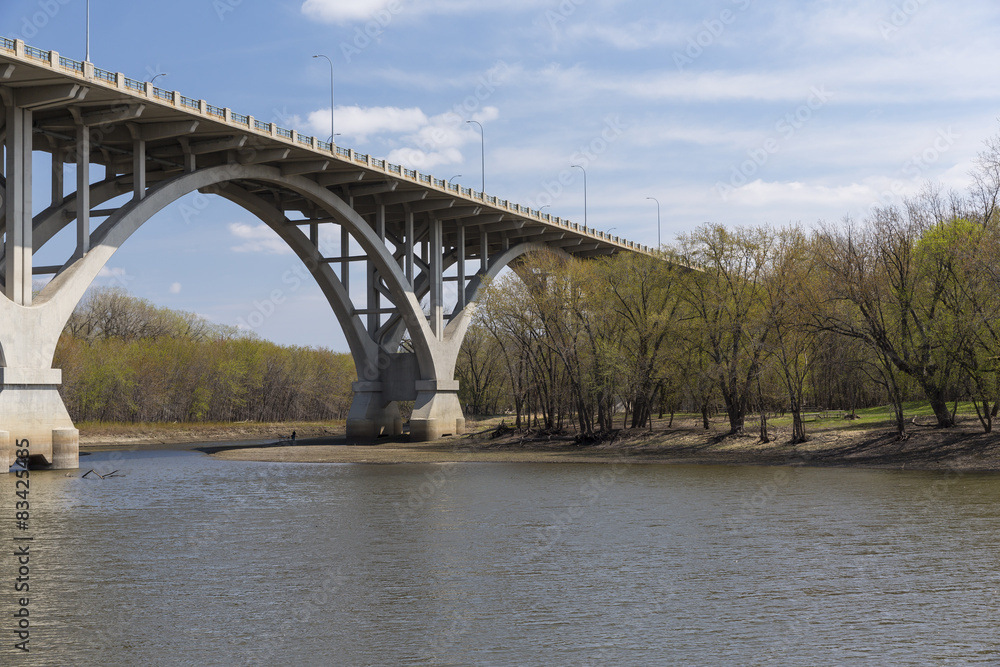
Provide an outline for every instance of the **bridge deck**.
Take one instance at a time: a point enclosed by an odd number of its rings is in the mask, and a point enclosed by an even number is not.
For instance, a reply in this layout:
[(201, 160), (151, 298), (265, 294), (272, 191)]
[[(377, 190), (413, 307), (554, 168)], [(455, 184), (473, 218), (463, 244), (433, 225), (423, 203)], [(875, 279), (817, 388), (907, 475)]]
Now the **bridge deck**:
[[(66, 102), (35, 107), (34, 149), (58, 155), (70, 155), (76, 142), (75, 130), (81, 119), (92, 129), (94, 154), (92, 161), (124, 175), (132, 170), (134, 140), (143, 139), (147, 156), (146, 179), (151, 183), (174, 176), (196, 160), (199, 167), (230, 163), (275, 165), (286, 174), (304, 174), (350, 198), (355, 209), (369, 220), (378, 205), (399, 209), (386, 215), (389, 225), (401, 219), (403, 203), (412, 212), (431, 211), (436, 218), (450, 222), (450, 228), (473, 226), (489, 234), (488, 253), (524, 240), (545, 243), (582, 258), (624, 251), (651, 253), (651, 248), (489, 195), (326, 142), (218, 106), (115, 73), (13, 40), (0, 37), (0, 84), (22, 91), (45, 88), (48, 99), (59, 85), (66, 88)], [(295, 211), (296, 201), (281, 201), (282, 209)], [(85, 85), (82, 94), (71, 90), (73, 84)], [(305, 209), (303, 222), (316, 222)]]

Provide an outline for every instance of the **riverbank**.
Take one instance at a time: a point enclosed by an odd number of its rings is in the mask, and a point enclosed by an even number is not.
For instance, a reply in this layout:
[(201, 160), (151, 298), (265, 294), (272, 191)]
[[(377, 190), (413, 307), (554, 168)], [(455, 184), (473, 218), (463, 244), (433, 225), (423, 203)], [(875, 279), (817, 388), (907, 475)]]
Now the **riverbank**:
[[(900, 442), (888, 427), (849, 427), (833, 422), (812, 428), (808, 442), (792, 447), (787, 428), (772, 428), (772, 442), (762, 444), (756, 435), (727, 436), (721, 423), (706, 432), (695, 420), (677, 420), (672, 428), (655, 424), (653, 431), (621, 431), (610, 441), (582, 446), (571, 439), (515, 432), (492, 438), (495, 420), (469, 424), (479, 433), (424, 443), (409, 443), (406, 438), (382, 439), (374, 444), (348, 444), (342, 425), (308, 423), (265, 424), (106, 426), (81, 430), (81, 450), (173, 448), (199, 449), (219, 459), (275, 462), (396, 464), (401, 463), (499, 462), (715, 464), (758, 465), (799, 465), (931, 470), (1000, 471), (1000, 435), (984, 434), (976, 423), (965, 422), (957, 428), (945, 431), (913, 424), (908, 439)], [(293, 429), (298, 436), (294, 447), (287, 439)]]
[(283, 446), (227, 448), (213, 451), (211, 455), (222, 459), (289, 462), (378, 463), (511, 462), (709, 464), (761, 465), (797, 465), (929, 470), (1000, 471), (1000, 437), (959, 428), (948, 432), (925, 428), (915, 430), (906, 441), (899, 441), (893, 432), (882, 429), (834, 430), (815, 433), (808, 442), (795, 446), (789, 445), (787, 435), (779, 432), (770, 443), (761, 443), (756, 436), (729, 437), (688, 428), (678, 428), (667, 431), (626, 433), (611, 441), (593, 445), (580, 445), (570, 441), (539, 439), (518, 434), (495, 439), (485, 435), (451, 438), (429, 443), (389, 441), (373, 446), (345, 446), (328, 442), (304, 443), (294, 447)]
[(117, 449), (171, 447), (186, 448), (190, 445), (202, 445), (206, 443), (221, 443), (255, 445), (273, 443), (289, 439), (292, 432), (296, 432), (297, 438), (343, 438), (345, 434), (344, 422), (281, 422), (277, 423), (255, 422), (221, 423), (150, 423), (134, 424), (112, 423), (79, 423), (81, 451), (91, 451)]

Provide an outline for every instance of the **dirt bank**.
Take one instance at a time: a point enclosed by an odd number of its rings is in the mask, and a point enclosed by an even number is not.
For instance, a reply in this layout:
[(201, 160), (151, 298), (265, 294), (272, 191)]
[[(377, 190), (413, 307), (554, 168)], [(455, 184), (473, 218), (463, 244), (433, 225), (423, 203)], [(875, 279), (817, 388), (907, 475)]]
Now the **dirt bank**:
[(756, 436), (727, 437), (717, 432), (706, 432), (690, 424), (670, 429), (621, 433), (612, 439), (598, 444), (580, 444), (558, 436), (548, 439), (531, 434), (513, 433), (501, 438), (492, 438), (487, 434), (448, 438), (428, 443), (411, 443), (400, 440), (384, 440), (373, 446), (347, 446), (345, 439), (306, 439), (293, 447), (271, 442), (261, 446), (226, 446), (210, 450), (213, 456), (223, 459), (290, 462), (353, 463), (504, 462), (611, 462), (764, 465), (798, 465), (940, 470), (1000, 471), (1000, 436), (985, 434), (971, 427), (944, 431), (916, 426), (908, 439), (899, 442), (893, 431), (882, 429), (833, 429), (814, 433), (808, 443), (796, 446), (788, 444), (788, 433), (777, 428), (771, 443), (762, 444)]

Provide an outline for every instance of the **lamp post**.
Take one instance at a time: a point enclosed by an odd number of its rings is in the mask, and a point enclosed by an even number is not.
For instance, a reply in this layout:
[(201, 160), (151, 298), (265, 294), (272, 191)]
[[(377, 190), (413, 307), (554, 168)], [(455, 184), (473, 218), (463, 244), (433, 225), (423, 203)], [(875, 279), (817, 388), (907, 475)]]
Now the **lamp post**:
[(452, 176), (448, 181), (449, 184), (456, 179), (462, 177), (462, 175), (460, 174), (458, 175)]
[(646, 200), (652, 200), (656, 202), (657, 208), (657, 220), (658, 242), (657, 246), (658, 250), (662, 247), (662, 244), (660, 230), (660, 204), (658, 200), (654, 197), (647, 197)]
[(332, 144), (336, 135), (334, 128), (334, 67), (331, 59), (328, 56), (321, 54), (311, 56), (314, 58), (325, 58), (328, 62), (330, 67), (331, 91), (331, 123), (330, 121), (331, 136), (330, 143)]
[(483, 126), (479, 121), (471, 120), (467, 120), (466, 123), (471, 124), (473, 123), (479, 126), (481, 134), (481, 158), (482, 180), (482, 187), (481, 192), (485, 194), (485, 134)]
[(85, 61), (90, 63), (90, 0), (87, 0), (86, 7), (86, 48)]
[(155, 80), (159, 77), (168, 75), (165, 73), (159, 73), (155, 75), (148, 81), (151, 85), (155, 83)]
[(571, 167), (580, 168), (583, 173), (584, 179), (584, 227), (588, 227), (587, 220), (587, 173), (584, 167), (577, 165), (571, 165)]

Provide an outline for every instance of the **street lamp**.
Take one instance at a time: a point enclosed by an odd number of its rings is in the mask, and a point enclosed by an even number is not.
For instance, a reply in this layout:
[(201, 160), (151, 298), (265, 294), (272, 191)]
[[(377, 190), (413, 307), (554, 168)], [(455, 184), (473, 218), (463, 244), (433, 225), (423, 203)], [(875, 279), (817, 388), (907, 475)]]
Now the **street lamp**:
[(585, 168), (579, 165), (571, 165), (571, 167), (580, 168), (583, 173), (584, 177), (584, 227), (587, 227), (587, 174)]
[(87, 0), (86, 7), (86, 47), (85, 62), (90, 62), (90, 0)]
[(652, 200), (656, 202), (657, 208), (657, 220), (658, 242), (658, 249), (662, 247), (662, 244), (660, 230), (660, 204), (658, 200), (654, 197), (646, 197), (647, 200)]
[(470, 124), (474, 123), (479, 126), (481, 133), (481, 158), (482, 180), (482, 187), (481, 192), (485, 195), (485, 134), (483, 126), (479, 121), (471, 120), (467, 120), (466, 123)]
[(460, 174), (458, 175), (452, 176), (448, 181), (449, 184), (456, 179), (462, 177), (462, 175)]
[(331, 124), (330, 122), (331, 136), (330, 143), (332, 144), (336, 135), (334, 128), (334, 67), (331, 59), (328, 56), (321, 54), (311, 56), (314, 58), (325, 58), (328, 62), (330, 67), (331, 89)]
[(148, 81), (151, 85), (154, 84), (156, 79), (161, 76), (165, 76), (168, 74), (164, 73), (158, 73)]

